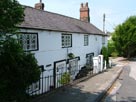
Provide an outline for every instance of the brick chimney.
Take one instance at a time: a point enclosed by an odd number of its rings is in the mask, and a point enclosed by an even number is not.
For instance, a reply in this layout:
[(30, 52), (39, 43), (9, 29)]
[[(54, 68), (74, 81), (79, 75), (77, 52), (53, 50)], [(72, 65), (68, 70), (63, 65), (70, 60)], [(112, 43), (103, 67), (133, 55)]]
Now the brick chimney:
[(81, 3), (80, 12), (80, 19), (81, 21), (90, 22), (89, 10), (88, 6), (88, 2), (84, 3), (86, 4)]
[(42, 3), (42, 0), (40, 0), (40, 2), (35, 4), (35, 8), (37, 9), (44, 10), (44, 3)]

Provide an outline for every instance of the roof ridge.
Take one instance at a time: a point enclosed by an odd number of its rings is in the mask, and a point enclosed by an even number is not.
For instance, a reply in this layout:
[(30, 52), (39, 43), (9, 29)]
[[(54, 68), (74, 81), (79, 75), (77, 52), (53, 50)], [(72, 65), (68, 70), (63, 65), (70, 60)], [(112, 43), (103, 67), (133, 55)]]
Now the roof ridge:
[(58, 15), (69, 18), (78, 20), (79, 21), (86, 23), (89, 23), (87, 22), (81, 21), (81, 20), (76, 18), (65, 15), (61, 14), (48, 11), (37, 9), (33, 7), (24, 5), (26, 7), (28, 7), (39, 11), (44, 12), (50, 13)]
[[(72, 17), (71, 17), (57, 13), (52, 12), (48, 11), (40, 10), (30, 6), (23, 5), (24, 9), (28, 10), (26, 11), (28, 12), (25, 12), (27, 17), (25, 21), (22, 23), (20, 27), (23, 27), (34, 28), (38, 27), (42, 29), (48, 29), (52, 30), (54, 29), (62, 31), (65, 30), (63, 31), (77, 32), (78, 29), (78, 32), (87, 33), (94, 34), (92, 33), (104, 34), (101, 30), (91, 23), (90, 22), (86, 22), (82, 21), (79, 19)], [(42, 18), (37, 20), (38, 15), (34, 15), (32, 14), (36, 13), (46, 14), (48, 15), (46, 19), (45, 16), (40, 16)], [(57, 19), (50, 20), (50, 17), (57, 17)], [(29, 16), (30, 14), (32, 15), (34, 16)], [(34, 12), (32, 13), (32, 11), (36, 11)], [(29, 23), (31, 24), (28, 24)]]
[(34, 8), (34, 7), (23, 5), (26, 7), (28, 7), (42, 12), (45, 12), (57, 15), (65, 17), (72, 19), (77, 20), (81, 22), (89, 24), (95, 27), (96, 28), (101, 31), (100, 29), (95, 26), (95, 25), (90, 22), (81, 21), (81, 20), (76, 18), (64, 15), (61, 14), (48, 11), (46, 11)]

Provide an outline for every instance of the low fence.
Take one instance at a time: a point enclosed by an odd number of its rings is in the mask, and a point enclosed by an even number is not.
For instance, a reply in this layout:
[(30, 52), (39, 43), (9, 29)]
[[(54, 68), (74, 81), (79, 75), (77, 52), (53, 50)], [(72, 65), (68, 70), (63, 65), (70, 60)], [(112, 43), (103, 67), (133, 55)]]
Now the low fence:
[[(27, 93), (28, 93), (32, 96), (34, 95), (38, 95), (46, 93), (62, 86), (64, 85), (59, 82), (59, 81), (64, 73), (65, 72), (57, 74), (56, 72), (55, 76), (53, 75), (46, 76), (44, 77), (42, 76), (38, 82), (33, 84), (28, 88)], [(96, 69), (94, 65), (93, 68), (90, 70), (88, 70), (87, 66), (85, 71), (84, 67), (80, 68), (82, 69), (71, 70), (73, 71), (69, 72), (71, 77), (71, 80), (74, 80), (76, 77), (77, 79), (85, 76), (89, 74), (94, 75), (92, 74), (96, 74), (97, 73), (93, 71), (97, 70), (95, 69), (99, 70), (96, 72), (100, 72), (102, 71), (99, 69), (98, 68), (100, 67), (99, 63), (97, 62), (99, 66), (95, 66), (97, 67)], [(102, 65), (103, 65), (103, 63), (101, 63)], [(101, 68), (102, 67), (104, 66), (101, 66)], [(79, 73), (82, 72), (84, 73)], [(103, 71), (103, 68), (102, 69)], [(86, 73), (87, 72), (89, 73)]]
[[(58, 75), (57, 73), (54, 80), (54, 76), (52, 75), (47, 76), (43, 77), (41, 77), (39, 81), (33, 84), (27, 89), (27, 94), (28, 92), (31, 96), (35, 95), (38, 95), (46, 93), (48, 93), (48, 92), (60, 87), (64, 85), (59, 82), (61, 81), (59, 81), (64, 73), (59, 73)], [(80, 70), (75, 70), (71, 72), (70, 71), (71, 80), (75, 79), (74, 78), (79, 71)], [(54, 85), (54, 81), (56, 81), (55, 84), (57, 85)], [(72, 77), (73, 75), (74, 77)]]

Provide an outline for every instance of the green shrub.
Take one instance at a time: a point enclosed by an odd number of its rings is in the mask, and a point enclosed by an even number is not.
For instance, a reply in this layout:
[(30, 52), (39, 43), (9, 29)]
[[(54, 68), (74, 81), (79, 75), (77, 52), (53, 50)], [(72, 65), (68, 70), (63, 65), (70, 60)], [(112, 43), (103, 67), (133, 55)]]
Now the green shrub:
[(3, 42), (1, 42), (0, 49), (0, 102), (26, 102), (27, 100), (27, 96), (29, 96), (26, 92), (26, 90), (30, 84), (31, 85), (34, 82), (38, 81), (40, 77), (40, 70), (38, 67), (37, 61), (34, 56), (33, 54), (24, 52), (21, 47), (17, 42), (17, 40), (11, 38)]
[(102, 48), (102, 54), (104, 57), (104, 61), (105, 59), (108, 66), (109, 62), (109, 59), (108, 48), (104, 46)]
[(68, 56), (71, 60), (72, 59), (76, 57), (75, 56), (73, 53), (69, 53)]
[(68, 72), (64, 72), (66, 73), (62, 73), (64, 74), (62, 75), (60, 80), (59, 81), (60, 84), (65, 85), (69, 83), (70, 81), (70, 74)]
[(116, 52), (112, 52), (111, 55), (113, 57), (117, 57), (118, 55), (118, 53)]
[(115, 48), (114, 42), (111, 40), (109, 40), (108, 43), (108, 53), (110, 57), (113, 51), (114, 53), (116, 49)]

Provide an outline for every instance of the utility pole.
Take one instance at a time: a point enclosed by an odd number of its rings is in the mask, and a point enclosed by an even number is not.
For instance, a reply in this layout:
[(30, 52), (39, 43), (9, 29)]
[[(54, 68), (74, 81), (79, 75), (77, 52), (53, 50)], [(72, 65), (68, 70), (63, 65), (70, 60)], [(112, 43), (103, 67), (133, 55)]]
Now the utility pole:
[(104, 12), (103, 17), (103, 31), (105, 34), (105, 18), (106, 16)]

